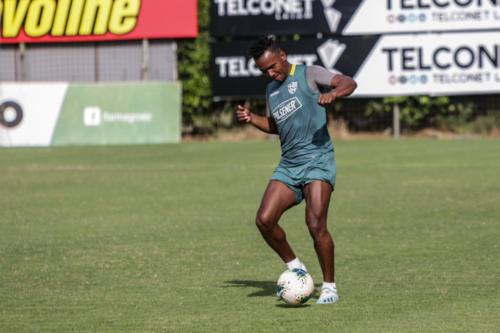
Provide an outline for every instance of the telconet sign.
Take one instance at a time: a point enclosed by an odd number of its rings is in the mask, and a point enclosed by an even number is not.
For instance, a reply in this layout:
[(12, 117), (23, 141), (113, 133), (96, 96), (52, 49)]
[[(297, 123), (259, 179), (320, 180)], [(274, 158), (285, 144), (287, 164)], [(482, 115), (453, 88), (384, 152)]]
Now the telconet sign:
[[(315, 39), (311, 38), (283, 43), (283, 47), (288, 53), (290, 62), (321, 65), (329, 69), (336, 69), (354, 78), (359, 84), (354, 96), (363, 97), (371, 97), (405, 95), (440, 95), (500, 93), (500, 31), (498, 32), (479, 32), (435, 34), (364, 36)], [(245, 54), (249, 42), (215, 43), (212, 52), (213, 73), (212, 77), (214, 96), (262, 96), (267, 81), (249, 56)]]
[(255, 36), (271, 34), (283, 35), (288, 34), (315, 35), (319, 32), (328, 35), (355, 35), (412, 32), (422, 32), (480, 30), (500, 29), (500, 0), (212, 0), (212, 33), (215, 37), (232, 36)]

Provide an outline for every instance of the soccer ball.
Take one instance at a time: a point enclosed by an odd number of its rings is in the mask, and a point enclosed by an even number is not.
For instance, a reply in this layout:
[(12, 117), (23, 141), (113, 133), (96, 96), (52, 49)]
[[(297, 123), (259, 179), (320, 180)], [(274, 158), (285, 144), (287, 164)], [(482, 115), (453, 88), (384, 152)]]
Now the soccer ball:
[(310, 274), (302, 269), (285, 270), (280, 276), (277, 283), (277, 294), (280, 299), (291, 305), (299, 305), (305, 303), (311, 296), (314, 290), (314, 283)]

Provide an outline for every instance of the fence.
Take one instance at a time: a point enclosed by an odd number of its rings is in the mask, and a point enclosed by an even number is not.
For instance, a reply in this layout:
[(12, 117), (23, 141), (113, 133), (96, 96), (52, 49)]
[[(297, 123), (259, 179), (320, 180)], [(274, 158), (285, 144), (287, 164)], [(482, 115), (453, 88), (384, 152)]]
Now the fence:
[(175, 41), (153, 40), (155, 41), (142, 40), (137, 41), (124, 41), (93, 43), (30, 44), (0, 45), (0, 81), (55, 81), (78, 82), (129, 81), (149, 80), (172, 81), (177, 80), (177, 70), (176, 45)]

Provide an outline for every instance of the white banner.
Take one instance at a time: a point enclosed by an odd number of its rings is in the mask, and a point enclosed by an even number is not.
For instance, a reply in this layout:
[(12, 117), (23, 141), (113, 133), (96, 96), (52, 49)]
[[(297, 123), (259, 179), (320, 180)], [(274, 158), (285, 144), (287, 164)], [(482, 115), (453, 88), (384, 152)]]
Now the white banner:
[(231, 36), (261, 36), (266, 34), (313, 36), (319, 33), (327, 35), (366, 35), (392, 33), (423, 32), (500, 30), (500, 0), (310, 0), (212, 0), (211, 15), (212, 36), (216, 38)]
[(364, 0), (354, 13), (341, 33), (345, 35), (376, 34), (402, 32), (442, 31), (500, 29), (500, 1), (496, 0)]
[(0, 84), (0, 146), (12, 147), (19, 146), (53, 146), (76, 145), (127, 144), (170, 143), (179, 142), (181, 134), (181, 85), (177, 82), (145, 82), (84, 84), (64, 83), (12, 83)]
[(0, 84), (0, 146), (48, 146), (50, 144), (64, 98), (68, 87), (68, 83), (25, 83), (21, 84), (15, 83), (10, 84)]
[[(500, 93), (500, 32), (485, 32), (483, 33), (458, 33), (436, 34), (402, 35), (389, 35), (381, 36), (358, 70), (355, 76), (358, 86), (355, 96), (366, 97), (371, 96), (416, 95), (422, 94), (433, 95)], [(348, 48), (345, 55), (349, 55)]]

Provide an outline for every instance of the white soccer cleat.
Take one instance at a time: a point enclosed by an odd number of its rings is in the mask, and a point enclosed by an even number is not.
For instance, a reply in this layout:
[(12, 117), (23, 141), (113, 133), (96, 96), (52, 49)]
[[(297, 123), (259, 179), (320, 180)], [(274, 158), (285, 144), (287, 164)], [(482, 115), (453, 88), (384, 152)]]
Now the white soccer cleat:
[(317, 301), (316, 303), (319, 304), (333, 304), (338, 302), (339, 298), (337, 290), (333, 288), (329, 288), (325, 287), (321, 289), (320, 296)]

